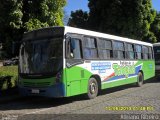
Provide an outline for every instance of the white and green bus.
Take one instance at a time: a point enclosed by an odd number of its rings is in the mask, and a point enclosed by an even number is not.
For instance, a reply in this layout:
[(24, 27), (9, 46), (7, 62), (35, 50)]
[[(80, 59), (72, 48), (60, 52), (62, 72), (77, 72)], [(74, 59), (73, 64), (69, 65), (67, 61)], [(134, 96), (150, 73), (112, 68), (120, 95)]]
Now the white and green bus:
[(59, 97), (67, 97), (82, 94), (86, 94), (88, 98), (92, 99), (96, 97), (100, 91), (100, 90), (127, 84), (135, 83), (139, 86), (141, 86), (145, 80), (154, 77), (155, 73), (155, 67), (153, 51), (153, 45), (149, 43), (139, 41), (130, 39), (97, 32), (70, 27), (64, 26), (66, 27), (52, 27), (35, 30), (24, 34), (22, 42), (20, 49), (19, 62), (19, 79), (18, 84), (20, 93), (25, 96), (35, 95), (36, 96)]

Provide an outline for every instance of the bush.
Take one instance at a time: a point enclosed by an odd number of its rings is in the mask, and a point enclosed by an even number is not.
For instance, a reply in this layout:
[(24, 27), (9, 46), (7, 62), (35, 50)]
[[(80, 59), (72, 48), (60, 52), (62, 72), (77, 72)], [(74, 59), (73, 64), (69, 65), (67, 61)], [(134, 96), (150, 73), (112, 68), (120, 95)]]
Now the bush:
[(3, 66), (1, 67), (0, 68), (0, 90), (8, 90), (6, 89), (16, 87), (16, 83), (18, 78), (18, 67), (16, 66)]

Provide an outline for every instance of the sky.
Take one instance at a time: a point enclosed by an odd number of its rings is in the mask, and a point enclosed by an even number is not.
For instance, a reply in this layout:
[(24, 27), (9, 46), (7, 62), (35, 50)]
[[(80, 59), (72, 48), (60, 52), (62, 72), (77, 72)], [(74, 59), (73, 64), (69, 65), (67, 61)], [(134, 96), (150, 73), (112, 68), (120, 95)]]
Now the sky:
[[(71, 12), (71, 11), (75, 11), (76, 10), (81, 9), (85, 11), (89, 11), (88, 4), (88, 0), (67, 0), (67, 4), (65, 8), (65, 10), (69, 16)], [(158, 11), (160, 11), (160, 0), (152, 0), (152, 4), (153, 8), (157, 10)]]
[(81, 9), (85, 11), (89, 11), (88, 4), (88, 0), (67, 0), (67, 4), (65, 8), (65, 12), (66, 11), (69, 16), (71, 12), (71, 11), (75, 11), (76, 10)]

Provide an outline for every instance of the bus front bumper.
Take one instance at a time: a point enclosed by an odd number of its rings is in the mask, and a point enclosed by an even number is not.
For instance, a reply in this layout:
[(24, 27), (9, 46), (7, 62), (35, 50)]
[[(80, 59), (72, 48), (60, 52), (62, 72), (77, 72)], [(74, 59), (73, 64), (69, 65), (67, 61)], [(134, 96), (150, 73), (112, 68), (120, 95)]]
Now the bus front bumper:
[(29, 87), (17, 86), (19, 87), (19, 91), (20, 95), (25, 96), (37, 96), (52, 97), (65, 97), (65, 89), (64, 84), (60, 83), (58, 84), (56, 84), (52, 86), (44, 87), (36, 88), (38, 87)]

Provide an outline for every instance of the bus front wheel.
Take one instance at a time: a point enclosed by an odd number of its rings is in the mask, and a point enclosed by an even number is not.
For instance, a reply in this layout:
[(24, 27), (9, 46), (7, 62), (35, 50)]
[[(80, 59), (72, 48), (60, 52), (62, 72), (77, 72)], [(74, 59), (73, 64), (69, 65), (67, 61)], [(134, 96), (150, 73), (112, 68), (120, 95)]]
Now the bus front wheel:
[(96, 79), (94, 78), (90, 78), (89, 81), (88, 85), (88, 89), (87, 98), (90, 99), (94, 99), (98, 94), (98, 84)]
[(138, 74), (137, 81), (137, 86), (140, 87), (142, 86), (144, 81), (143, 79), (143, 75), (140, 71)]

